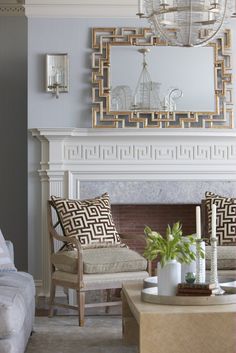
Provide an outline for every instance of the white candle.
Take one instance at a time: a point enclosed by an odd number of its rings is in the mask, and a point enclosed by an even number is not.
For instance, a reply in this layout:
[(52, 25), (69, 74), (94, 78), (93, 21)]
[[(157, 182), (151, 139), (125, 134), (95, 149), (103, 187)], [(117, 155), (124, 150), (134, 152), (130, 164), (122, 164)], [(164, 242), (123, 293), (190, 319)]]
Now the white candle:
[(212, 235), (211, 233), (212, 238), (216, 238), (216, 206), (214, 203), (212, 206), (212, 220), (211, 224), (212, 228)]
[(196, 208), (196, 234), (197, 238), (201, 238), (201, 208), (202, 207), (198, 206)]
[(56, 73), (55, 78), (55, 83), (60, 84), (61, 83), (61, 79), (60, 81), (61, 75), (58, 73)]
[(143, 0), (139, 0), (138, 3), (138, 12), (139, 14), (143, 14), (144, 13), (143, 10)]

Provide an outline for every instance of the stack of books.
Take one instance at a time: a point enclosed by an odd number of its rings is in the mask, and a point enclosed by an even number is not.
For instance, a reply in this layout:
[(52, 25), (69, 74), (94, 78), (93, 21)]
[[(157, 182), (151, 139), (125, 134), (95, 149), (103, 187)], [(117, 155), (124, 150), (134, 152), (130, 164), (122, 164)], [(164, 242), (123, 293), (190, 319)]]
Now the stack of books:
[(193, 284), (185, 283), (179, 283), (177, 287), (177, 291), (176, 295), (179, 296), (209, 296), (213, 295), (212, 291), (215, 287), (215, 285), (214, 284), (206, 283), (191, 283)]

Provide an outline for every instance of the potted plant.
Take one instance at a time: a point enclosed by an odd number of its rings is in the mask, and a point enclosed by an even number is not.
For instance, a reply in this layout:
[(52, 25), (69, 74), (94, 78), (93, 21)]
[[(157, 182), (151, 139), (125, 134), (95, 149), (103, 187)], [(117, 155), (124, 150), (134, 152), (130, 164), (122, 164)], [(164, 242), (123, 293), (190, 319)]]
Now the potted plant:
[[(146, 245), (144, 255), (148, 260), (154, 260), (159, 257), (158, 268), (158, 295), (175, 295), (176, 291), (176, 287), (179, 282), (181, 282), (181, 263), (190, 263), (196, 259), (196, 253), (192, 250), (192, 246), (197, 243), (194, 235), (182, 236), (182, 225), (177, 221), (172, 227), (168, 224), (165, 237), (158, 232), (152, 230), (150, 227), (146, 226), (144, 230), (146, 237)], [(202, 257), (204, 257), (204, 253), (200, 252)]]

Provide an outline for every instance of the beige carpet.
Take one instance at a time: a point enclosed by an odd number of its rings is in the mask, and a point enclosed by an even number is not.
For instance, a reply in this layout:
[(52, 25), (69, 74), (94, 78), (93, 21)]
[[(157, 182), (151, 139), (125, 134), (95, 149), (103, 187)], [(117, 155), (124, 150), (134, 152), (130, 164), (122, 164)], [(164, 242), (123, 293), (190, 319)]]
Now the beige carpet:
[(138, 353), (137, 347), (124, 345), (122, 339), (122, 331), (121, 316), (91, 316), (86, 318), (86, 323), (84, 327), (79, 327), (78, 325), (77, 316), (57, 316), (50, 319), (46, 317), (36, 317), (34, 331), (35, 331), (29, 341), (26, 353)]

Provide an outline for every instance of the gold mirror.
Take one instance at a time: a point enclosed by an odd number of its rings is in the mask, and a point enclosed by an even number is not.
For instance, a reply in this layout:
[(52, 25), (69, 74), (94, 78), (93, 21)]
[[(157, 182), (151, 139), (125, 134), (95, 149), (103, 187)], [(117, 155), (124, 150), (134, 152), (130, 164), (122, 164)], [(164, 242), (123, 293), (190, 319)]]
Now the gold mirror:
[(221, 37), (205, 47), (195, 48), (189, 48), (169, 47), (159, 38), (153, 35), (150, 29), (144, 28), (93, 28), (92, 39), (93, 54), (92, 66), (93, 72), (92, 76), (93, 92), (92, 96), (93, 106), (92, 110), (93, 128), (123, 128), (127, 127), (140, 128), (233, 128), (232, 92), (231, 57), (230, 53), (231, 43), (230, 31), (226, 30)]

